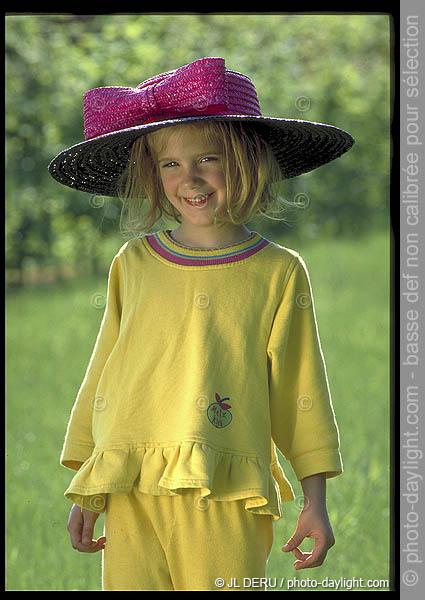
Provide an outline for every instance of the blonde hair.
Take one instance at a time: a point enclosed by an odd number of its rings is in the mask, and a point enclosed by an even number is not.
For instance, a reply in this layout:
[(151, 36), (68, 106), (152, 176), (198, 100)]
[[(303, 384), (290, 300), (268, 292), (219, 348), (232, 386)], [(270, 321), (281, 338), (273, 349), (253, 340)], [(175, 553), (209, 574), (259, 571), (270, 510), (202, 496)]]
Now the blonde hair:
[(281, 212), (281, 199), (278, 195), (278, 182), (282, 178), (280, 168), (274, 155), (268, 145), (250, 123), (230, 122), (207, 120), (166, 127), (137, 138), (132, 146), (128, 166), (121, 178), (119, 186), (119, 196), (122, 202), (121, 223), (122, 228), (125, 213), (127, 217), (127, 230), (135, 234), (150, 231), (165, 214), (181, 224), (180, 214), (165, 196), (156, 159), (158, 148), (168, 136), (180, 131), (182, 127), (193, 129), (194, 135), (200, 136), (207, 142), (218, 146), (222, 152), (227, 192), (227, 206), (222, 214), (216, 213), (214, 223), (219, 227), (227, 223), (238, 224), (244, 223), (257, 215), (274, 218), (273, 214)]

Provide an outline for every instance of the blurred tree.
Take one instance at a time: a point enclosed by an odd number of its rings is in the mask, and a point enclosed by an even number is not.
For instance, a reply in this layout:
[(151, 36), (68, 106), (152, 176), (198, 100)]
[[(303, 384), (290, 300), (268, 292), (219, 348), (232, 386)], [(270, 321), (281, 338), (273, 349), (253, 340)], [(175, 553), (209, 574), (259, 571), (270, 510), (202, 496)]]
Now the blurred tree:
[(373, 227), (386, 227), (389, 215), (390, 121), (390, 18), (385, 15), (331, 14), (177, 14), (84, 15), (60, 14), (6, 16), (6, 248), (7, 268), (17, 274), (16, 281), (22, 281), (22, 272), (30, 265), (62, 267), (72, 265), (92, 270), (103, 269), (109, 264), (112, 250), (122, 241), (119, 231), (119, 200), (98, 198), (60, 186), (48, 174), (47, 165), (60, 150), (83, 140), (82, 96), (87, 89), (107, 85), (134, 86), (155, 74), (172, 69), (204, 56), (223, 56), (229, 68), (246, 73), (255, 82), (264, 115), (329, 123), (350, 131), (357, 143), (346, 156), (312, 173), (281, 183), (282, 194), (289, 200), (307, 198), (306, 208), (291, 216), (289, 226), (260, 219), (257, 226), (264, 234), (292, 236), (359, 234)]

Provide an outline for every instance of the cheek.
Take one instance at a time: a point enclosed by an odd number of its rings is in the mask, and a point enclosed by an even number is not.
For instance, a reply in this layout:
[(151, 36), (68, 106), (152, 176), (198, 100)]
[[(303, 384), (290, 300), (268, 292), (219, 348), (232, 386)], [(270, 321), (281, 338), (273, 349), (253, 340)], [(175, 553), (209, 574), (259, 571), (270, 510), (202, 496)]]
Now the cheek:
[(226, 180), (224, 171), (221, 169), (216, 169), (218, 170), (210, 174), (210, 180), (214, 185), (217, 189), (224, 188), (226, 187)]
[(172, 190), (174, 186), (173, 177), (168, 174), (161, 174), (161, 180), (164, 191), (164, 192), (167, 196)]

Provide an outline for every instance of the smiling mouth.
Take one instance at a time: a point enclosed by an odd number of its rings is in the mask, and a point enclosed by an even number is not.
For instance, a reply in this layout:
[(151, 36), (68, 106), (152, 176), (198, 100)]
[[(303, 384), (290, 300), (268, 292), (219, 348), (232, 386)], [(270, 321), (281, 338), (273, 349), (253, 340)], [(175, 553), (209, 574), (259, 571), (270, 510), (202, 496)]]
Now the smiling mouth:
[(207, 205), (208, 201), (214, 193), (214, 192), (211, 193), (207, 195), (207, 196), (203, 194), (198, 194), (192, 198), (184, 198), (185, 201), (188, 205), (199, 208), (205, 207)]

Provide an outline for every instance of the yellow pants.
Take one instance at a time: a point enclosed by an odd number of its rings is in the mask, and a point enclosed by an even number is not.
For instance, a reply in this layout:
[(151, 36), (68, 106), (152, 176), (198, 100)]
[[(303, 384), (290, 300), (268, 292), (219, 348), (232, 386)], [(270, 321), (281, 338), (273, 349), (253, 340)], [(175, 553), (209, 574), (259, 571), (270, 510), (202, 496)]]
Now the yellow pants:
[(243, 500), (225, 502), (201, 499), (197, 490), (185, 490), (181, 496), (153, 496), (141, 493), (134, 489), (130, 494), (109, 494), (106, 510), (105, 523), (106, 546), (103, 552), (102, 581), (104, 591), (222, 591), (264, 591), (264, 586), (259, 587), (259, 578), (265, 578), (266, 565), (273, 541), (272, 516), (252, 514), (245, 509)]

